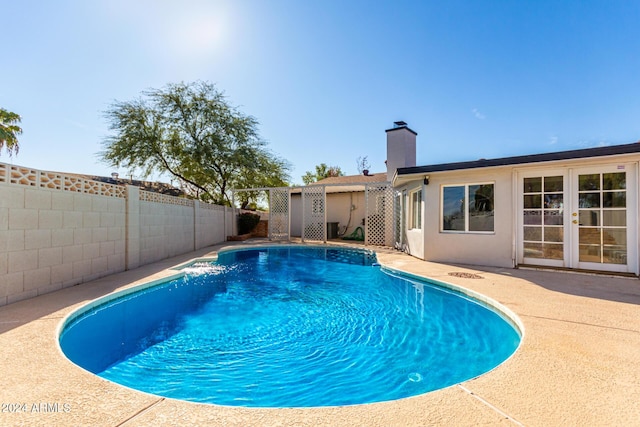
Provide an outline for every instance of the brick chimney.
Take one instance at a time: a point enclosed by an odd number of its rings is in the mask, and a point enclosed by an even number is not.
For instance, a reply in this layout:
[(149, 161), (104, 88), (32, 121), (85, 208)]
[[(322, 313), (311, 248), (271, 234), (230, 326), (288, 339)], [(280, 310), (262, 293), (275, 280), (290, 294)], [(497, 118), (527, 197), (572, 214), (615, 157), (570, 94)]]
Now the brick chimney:
[(416, 166), (416, 139), (417, 133), (410, 129), (405, 121), (396, 121), (393, 128), (386, 130), (387, 138), (387, 180), (390, 181), (392, 180), (397, 168)]

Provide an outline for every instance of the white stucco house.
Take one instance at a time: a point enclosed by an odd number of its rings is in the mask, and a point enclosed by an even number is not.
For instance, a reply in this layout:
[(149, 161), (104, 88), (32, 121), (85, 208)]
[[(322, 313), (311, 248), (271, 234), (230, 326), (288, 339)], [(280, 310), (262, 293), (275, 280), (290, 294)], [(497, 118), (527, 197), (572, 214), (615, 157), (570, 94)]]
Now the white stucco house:
[(640, 238), (639, 234), (640, 210), (640, 143), (510, 157), (418, 166), (416, 162), (416, 133), (400, 120), (386, 131), (387, 173), (329, 178), (307, 186), (270, 189), (269, 237), (273, 240), (299, 236), (304, 240), (325, 241), (332, 238), (328, 224), (338, 224), (339, 235), (347, 235), (360, 225), (364, 229), (365, 245), (391, 246), (427, 261), (506, 267), (532, 266), (640, 275)]
[[(388, 172), (399, 203), (399, 232), (396, 236), (396, 246), (421, 259), (438, 262), (471, 264), (503, 267), (536, 266), (621, 273), (639, 275), (639, 185), (640, 143), (532, 155), (418, 166), (409, 162)], [(415, 144), (408, 143), (397, 147), (387, 147), (396, 158), (415, 159)], [(416, 134), (404, 124), (386, 132), (402, 133), (406, 140), (415, 140)]]

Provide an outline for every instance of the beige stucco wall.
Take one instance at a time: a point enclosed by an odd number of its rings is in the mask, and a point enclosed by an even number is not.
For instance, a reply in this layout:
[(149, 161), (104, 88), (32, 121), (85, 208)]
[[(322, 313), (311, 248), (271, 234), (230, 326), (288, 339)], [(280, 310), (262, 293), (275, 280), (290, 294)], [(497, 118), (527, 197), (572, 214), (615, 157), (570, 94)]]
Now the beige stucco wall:
[[(364, 191), (359, 192), (345, 193), (326, 193), (327, 204), (326, 208), (327, 216), (327, 222), (339, 222), (339, 232), (342, 238), (344, 229), (348, 226), (344, 235), (350, 235), (358, 226), (362, 226), (362, 220), (364, 219), (366, 208)], [(300, 237), (302, 233), (302, 200), (300, 194), (291, 194), (291, 236)], [(349, 217), (351, 206), (355, 207), (351, 213), (351, 219), (349, 222)]]
[[(628, 174), (627, 191), (627, 204), (632, 216), (637, 217), (639, 200), (638, 193), (638, 155), (630, 154), (602, 158), (569, 160), (514, 166), (509, 166), (445, 172), (429, 173), (429, 182), (424, 191), (425, 198), (423, 228), (424, 235), (421, 242), (408, 231), (405, 238), (408, 248), (408, 252), (417, 257), (429, 261), (507, 267), (514, 267), (517, 263), (517, 247), (521, 225), (516, 224), (517, 213), (522, 209), (519, 205), (519, 193), (522, 177), (527, 174), (554, 173), (568, 176), (565, 205), (566, 214), (565, 223), (570, 220), (569, 213), (577, 211), (571, 207), (569, 195), (576, 192), (571, 181), (580, 173), (591, 170), (626, 170)], [(441, 232), (442, 185), (487, 183), (494, 182), (494, 199), (495, 213), (493, 234)], [(638, 219), (626, 223), (630, 234), (628, 245), (629, 261), (629, 272), (637, 273), (640, 249), (638, 235)], [(419, 185), (423, 178), (421, 177), (397, 188), (409, 190)], [(420, 255), (422, 242), (425, 251)], [(410, 207), (407, 199), (406, 204), (408, 211)]]
[[(405, 217), (405, 232), (403, 237), (403, 241), (405, 245), (405, 250), (410, 254), (418, 258), (424, 259), (424, 241), (423, 230), (425, 226), (426, 204), (425, 199), (426, 189), (421, 180), (413, 182), (409, 185), (405, 186), (406, 194), (402, 195), (405, 199), (404, 205), (406, 206), (407, 211)], [(422, 211), (422, 219), (423, 229), (409, 229), (409, 210), (411, 209), (410, 200), (412, 192), (416, 191), (421, 188), (423, 192)]]
[(345, 236), (351, 234), (358, 226), (362, 226), (362, 220), (364, 219), (366, 210), (364, 192), (355, 192), (351, 193), (336, 193), (327, 195), (327, 222), (339, 222), (339, 232), (342, 233), (346, 226)]
[[(493, 168), (476, 171), (449, 172), (434, 174), (430, 174), (429, 184), (424, 187), (424, 214), (423, 225), (424, 237), (421, 243), (417, 238), (408, 239), (409, 251), (413, 255), (429, 261), (507, 267), (513, 267), (513, 210), (515, 206), (512, 193), (512, 173), (510, 169), (502, 168)], [(494, 200), (495, 212), (493, 233), (458, 233), (441, 231), (441, 190), (443, 185), (482, 183), (494, 182)], [(420, 243), (423, 244), (423, 256), (420, 256)]]

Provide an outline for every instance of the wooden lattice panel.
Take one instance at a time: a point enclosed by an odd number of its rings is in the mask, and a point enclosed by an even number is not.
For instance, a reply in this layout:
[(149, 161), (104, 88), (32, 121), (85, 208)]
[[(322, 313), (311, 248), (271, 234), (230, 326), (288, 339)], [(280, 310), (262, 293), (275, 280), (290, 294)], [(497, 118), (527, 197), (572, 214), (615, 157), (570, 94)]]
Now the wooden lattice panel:
[(365, 190), (366, 204), (365, 244), (369, 245), (386, 246), (392, 246), (394, 242), (394, 228), (393, 224), (394, 212), (394, 192), (391, 184), (386, 183), (384, 184), (373, 184), (367, 185)]
[(289, 219), (290, 201), (290, 188), (273, 188), (269, 190), (269, 209), (270, 213), (269, 220), (269, 238), (272, 240), (284, 240), (289, 239), (290, 233), (290, 223)]
[(308, 186), (302, 188), (303, 219), (302, 224), (302, 240), (313, 240), (326, 241), (325, 209), (326, 205), (325, 190), (325, 186), (320, 185), (318, 186)]
[(7, 181), (8, 171), (7, 173), (8, 166), (4, 164), (0, 164), (0, 183), (6, 183)]

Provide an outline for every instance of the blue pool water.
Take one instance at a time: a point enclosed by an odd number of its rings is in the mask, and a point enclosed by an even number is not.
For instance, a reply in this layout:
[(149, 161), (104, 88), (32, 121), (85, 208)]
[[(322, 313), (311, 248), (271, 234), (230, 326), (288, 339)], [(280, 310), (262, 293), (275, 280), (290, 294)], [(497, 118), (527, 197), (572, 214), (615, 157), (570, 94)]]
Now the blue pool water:
[(111, 381), (150, 393), (178, 399), (235, 406), (270, 407), (300, 407), (346, 405), (391, 400), (428, 392), (470, 379), (492, 369), (511, 355), (519, 345), (520, 335), (514, 327), (496, 312), (460, 294), (434, 285), (381, 271), (372, 253), (361, 250), (279, 247), (223, 252), (215, 263), (201, 263), (188, 269), (184, 277), (110, 300), (70, 317), (64, 327), (60, 339), (61, 350), (76, 364)]

